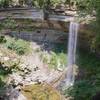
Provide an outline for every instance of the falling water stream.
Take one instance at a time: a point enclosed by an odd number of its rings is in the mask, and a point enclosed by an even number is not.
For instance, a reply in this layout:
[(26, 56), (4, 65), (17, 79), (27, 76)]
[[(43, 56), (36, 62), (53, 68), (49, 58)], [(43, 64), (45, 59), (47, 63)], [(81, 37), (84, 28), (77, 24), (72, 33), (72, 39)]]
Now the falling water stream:
[(74, 84), (75, 77), (74, 76), (74, 69), (75, 61), (76, 53), (77, 39), (77, 35), (79, 26), (78, 23), (74, 22), (70, 22), (69, 32), (68, 45), (68, 65), (67, 69), (66, 78), (65, 80), (66, 86), (69, 86)]

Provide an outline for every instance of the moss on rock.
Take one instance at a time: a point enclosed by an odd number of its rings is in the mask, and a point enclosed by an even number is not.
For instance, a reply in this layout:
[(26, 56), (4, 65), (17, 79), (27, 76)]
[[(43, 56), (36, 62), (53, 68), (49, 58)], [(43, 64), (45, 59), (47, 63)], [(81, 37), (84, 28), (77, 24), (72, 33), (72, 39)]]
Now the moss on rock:
[(34, 84), (36, 85), (31, 85), (25, 86), (22, 90), (23, 95), (26, 96), (27, 99), (30, 100), (65, 100), (63, 99), (62, 98), (62, 97), (59, 92), (50, 86), (51, 85), (45, 84)]

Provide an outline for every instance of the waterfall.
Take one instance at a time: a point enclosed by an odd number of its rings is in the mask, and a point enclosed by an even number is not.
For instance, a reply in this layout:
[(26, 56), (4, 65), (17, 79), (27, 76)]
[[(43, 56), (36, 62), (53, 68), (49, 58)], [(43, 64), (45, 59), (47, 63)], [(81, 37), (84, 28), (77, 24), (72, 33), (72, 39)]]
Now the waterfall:
[(67, 86), (75, 84), (74, 83), (75, 78), (74, 75), (74, 71), (75, 59), (76, 53), (77, 39), (77, 35), (79, 26), (78, 23), (74, 22), (70, 22), (69, 32), (68, 45), (68, 64), (66, 76), (65, 82)]

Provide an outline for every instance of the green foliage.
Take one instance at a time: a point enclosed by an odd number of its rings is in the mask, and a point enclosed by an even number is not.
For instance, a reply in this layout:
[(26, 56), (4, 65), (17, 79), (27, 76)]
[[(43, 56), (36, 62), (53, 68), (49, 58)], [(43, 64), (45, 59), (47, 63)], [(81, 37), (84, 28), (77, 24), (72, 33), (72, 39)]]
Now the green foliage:
[(92, 98), (95, 94), (99, 92), (100, 88), (100, 83), (99, 85), (100, 81), (100, 62), (98, 58), (93, 54), (89, 53), (85, 53), (87, 52), (85, 51), (80, 50), (82, 51), (78, 53), (77, 62), (78, 67), (79, 65), (79, 73), (80, 75), (78, 80), (76, 80), (76, 81), (73, 87), (72, 87), (68, 89), (65, 88), (64, 90), (64, 94), (67, 96), (71, 96), (75, 99), (73, 100), (92, 100)]
[(64, 95), (68, 96), (72, 96), (74, 99), (75, 100), (92, 100), (92, 95), (93, 97), (96, 93), (95, 87), (92, 85), (91, 84), (89, 81), (85, 80), (81, 80), (77, 82), (76, 82), (73, 87), (71, 87), (63, 92), (66, 94)]
[(79, 67), (84, 69), (87, 70), (86, 74), (84, 78), (86, 79), (90, 79), (92, 75), (97, 75), (95, 74), (99, 73), (100, 70), (99, 65), (100, 67), (100, 62), (98, 58), (96, 58), (96, 56), (94, 54), (90, 53), (84, 53), (87, 51), (82, 51), (81, 49), (81, 54), (80, 52), (77, 58), (77, 63)]
[(1, 67), (3, 68), (0, 68), (0, 75), (4, 77), (5, 76), (6, 76), (11, 73), (12, 73), (12, 68), (7, 67), (5, 68)]
[[(32, 0), (32, 2), (33, 6), (40, 7), (38, 8), (43, 8), (47, 6), (51, 7), (50, 6), (50, 5), (55, 6), (59, 4), (60, 2), (61, 4), (61, 0)], [(49, 4), (48, 5), (48, 3), (49, 3)]]
[(5, 43), (6, 41), (5, 36), (0, 36), (0, 43)]
[(41, 55), (43, 62), (44, 63), (48, 63), (49, 60), (47, 55)]
[(51, 0), (51, 5), (55, 6), (54, 7), (62, 2), (60, 1), (62, 0)]
[(91, 0), (75, 0), (78, 8), (80, 9), (78, 10), (88, 10), (89, 12), (90, 3), (91, 5)]
[(0, 7), (5, 7), (3, 8), (9, 7), (10, 2), (12, 1), (10, 0), (0, 0)]
[(50, 67), (57, 68), (58, 62), (58, 58), (56, 54), (52, 52), (51, 57), (49, 64)]
[[(13, 62), (15, 61), (9, 61), (7, 62), (3, 61), (5, 62), (0, 62), (0, 78), (4, 78), (5, 77), (9, 75), (7, 74), (10, 74), (16, 70), (18, 70), (19, 62), (20, 61)], [(4, 65), (7, 63), (10, 63), (8, 65)]]
[(66, 54), (62, 52), (57, 54), (58, 53), (53, 52), (52, 51), (48, 57), (48, 54), (45, 54), (43, 52), (40, 56), (40, 57), (44, 63), (48, 64), (50, 68), (57, 69), (58, 67), (63, 69), (65, 66), (67, 62), (66, 55)]
[(14, 50), (17, 54), (22, 55), (30, 51), (30, 48), (29, 45), (30, 47), (29, 43), (23, 40), (19, 39), (18, 40), (12, 39), (7, 39), (7, 41), (5, 45), (8, 49)]
[(40, 55), (40, 57), (44, 63), (48, 64), (50, 68), (54, 68), (55, 69), (59, 68), (64, 69), (67, 63), (67, 59), (66, 54), (67, 56), (66, 50), (67, 52), (66, 48), (67, 48), (65, 43), (62, 44), (58, 43), (59, 44), (55, 44), (52, 52), (50, 52), (49, 56), (48, 53), (46, 53), (42, 52)]
[(43, 8), (45, 3), (45, 0), (32, 0), (32, 1), (33, 6), (40, 7), (38, 8)]
[(3, 88), (5, 84), (5, 81), (4, 83), (1, 77), (0, 80), (0, 91), (2, 87)]
[(4, 87), (8, 84), (6, 84), (9, 73), (10, 75), (13, 71), (14, 73), (14, 70), (18, 70), (19, 63), (10, 61), (12, 62), (11, 65), (12, 66), (8, 66), (3, 63), (0, 62), (0, 95), (1, 97), (3, 93), (4, 95), (6, 88)]
[(100, 37), (99, 30), (97, 34), (98, 35), (95, 35), (97, 36), (92, 39), (91, 48), (93, 51), (98, 53), (100, 50)]
[[(96, 20), (94, 23), (94, 27), (95, 26), (94, 30), (93, 30), (95, 34), (95, 37), (93, 38), (92, 45), (94, 48), (94, 50), (99, 51), (100, 51), (100, 27), (99, 29), (100, 23), (100, 0), (96, 0), (94, 3), (94, 0), (90, 0), (87, 8), (89, 9), (87, 10), (88, 14), (92, 14), (90, 12), (94, 13), (93, 12), (94, 10), (95, 14)], [(85, 10), (86, 10), (86, 9), (85, 8)], [(82, 12), (82, 11), (81, 10), (81, 12)]]
[(67, 63), (67, 56), (66, 58), (67, 52), (67, 48), (66, 50), (67, 46), (66, 43), (61, 44), (63, 43), (60, 44), (60, 43), (57, 44), (55, 44), (54, 49), (53, 53), (52, 51), (51, 54), (51, 58), (49, 64), (50, 67), (53, 68), (57, 69), (57, 67), (59, 67), (63, 69), (63, 67), (65, 67)]
[(6, 18), (2, 23), (1, 21), (2, 28), (12, 28), (12, 29), (16, 27), (16, 21), (8, 17), (9, 18)]
[(19, 41), (18, 39), (15, 43), (15, 48), (13, 48), (17, 51), (15, 52), (19, 54), (19, 55), (23, 55), (24, 54), (28, 51), (29, 51), (29, 47), (30, 49), (29, 45), (30, 44), (24, 41), (19, 39)]
[[(47, 2), (50, 1), (50, 5), (53, 4), (51, 5), (55, 6), (60, 3), (61, 3), (62, 0), (31, 0), (32, 7), (33, 6), (37, 7), (42, 8), (46, 5), (47, 5)], [(1, 7), (5, 8), (13, 5), (14, 7), (13, 2), (12, 0), (0, 0), (0, 7)], [(29, 5), (29, 3), (31, 1), (26, 0), (19, 0), (19, 2), (18, 2), (20, 6), (23, 6), (23, 4)]]
[(53, 52), (51, 54), (51, 58), (49, 64), (49, 66), (54, 68), (57, 69), (57, 67), (61, 67), (62, 69), (66, 64), (66, 59), (67, 61), (66, 56), (66, 54), (62, 53), (57, 54)]
[(96, 0), (95, 2), (92, 0), (92, 3), (96, 12), (96, 18), (97, 26), (96, 24), (97, 28), (96, 30), (98, 31), (96, 31), (97, 33), (95, 41), (96, 39), (95, 44), (96, 45), (98, 49), (98, 46), (100, 51), (100, 27), (99, 29), (100, 23), (100, 0)]

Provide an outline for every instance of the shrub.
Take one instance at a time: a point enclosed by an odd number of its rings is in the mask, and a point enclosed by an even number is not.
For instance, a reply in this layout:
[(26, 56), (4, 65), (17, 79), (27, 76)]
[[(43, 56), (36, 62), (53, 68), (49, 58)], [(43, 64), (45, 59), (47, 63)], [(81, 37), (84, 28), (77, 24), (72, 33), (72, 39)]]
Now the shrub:
[(54, 68), (55, 69), (59, 68), (57, 67), (63, 68), (66, 64), (67, 63), (66, 54), (61, 52), (62, 53), (56, 53), (52, 52), (51, 54), (51, 58), (49, 62), (49, 66)]
[(53, 54), (52, 52), (50, 62), (49, 61), (49, 66), (55, 68), (56, 69), (57, 68), (58, 60), (57, 56), (54, 52)]
[(29, 43), (25, 41), (20, 39), (18, 40), (12, 39), (8, 39), (6, 45), (7, 48), (15, 51), (17, 54), (22, 55), (28, 52), (29, 52), (30, 46), (29, 48)]
[(75, 86), (68, 88), (70, 89), (65, 89), (64, 93), (66, 97), (70, 96), (74, 98), (74, 100), (91, 100), (93, 95), (95, 95), (96, 91), (94, 86), (93, 88), (93, 86), (89, 81), (85, 80), (79, 80), (81, 81), (77, 81), (74, 85)]
[(0, 43), (5, 43), (6, 41), (5, 37), (4, 36), (0, 36)]
[(97, 93), (99, 93), (100, 89), (100, 66), (99, 68), (100, 64), (100, 60), (98, 58), (97, 59), (95, 55), (82, 50), (83, 49), (79, 49), (82, 51), (80, 52), (79, 52), (77, 60), (77, 64), (79, 67), (79, 80), (77, 77), (74, 84), (71, 88), (67, 89), (65, 86), (63, 91), (66, 97), (68, 97), (69, 96), (74, 98), (74, 100), (92, 100), (92, 97)]
[(5, 83), (3, 81), (1, 77), (0, 78), (0, 90), (3, 86), (4, 88)]
[(13, 50), (15, 42), (15, 40), (13, 39), (8, 38), (6, 43), (5, 46), (9, 49)]
[(16, 21), (8, 17), (4, 20), (3, 21), (1, 24), (3, 25), (0, 25), (4, 28), (11, 28), (11, 29), (15, 28), (17, 23), (16, 22)]
[(30, 49), (29, 44), (29, 43), (19, 39), (19, 41), (18, 39), (16, 43), (15, 41), (15, 48), (13, 48), (17, 51), (15, 52), (19, 54), (19, 55), (23, 55), (24, 54), (28, 51), (29, 51), (29, 47)]

